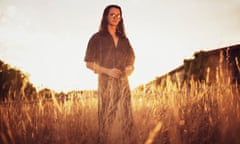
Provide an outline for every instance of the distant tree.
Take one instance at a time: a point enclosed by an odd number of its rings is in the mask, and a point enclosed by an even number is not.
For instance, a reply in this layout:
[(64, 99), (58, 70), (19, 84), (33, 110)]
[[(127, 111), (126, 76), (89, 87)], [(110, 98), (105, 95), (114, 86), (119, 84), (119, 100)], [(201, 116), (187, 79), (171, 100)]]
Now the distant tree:
[(36, 89), (29, 81), (27, 76), (19, 70), (14, 68), (12, 68), (7, 64), (0, 60), (0, 99), (1, 101), (18, 100), (32, 100), (36, 98), (37, 94)]

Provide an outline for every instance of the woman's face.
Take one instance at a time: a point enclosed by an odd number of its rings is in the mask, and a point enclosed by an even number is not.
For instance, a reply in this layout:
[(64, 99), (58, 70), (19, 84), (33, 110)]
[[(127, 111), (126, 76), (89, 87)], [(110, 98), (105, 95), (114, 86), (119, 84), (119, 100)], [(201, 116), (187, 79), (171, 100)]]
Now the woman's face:
[(108, 16), (108, 25), (115, 26), (117, 26), (119, 23), (121, 19), (121, 14), (119, 9), (117, 8), (111, 7), (113, 8), (110, 8)]

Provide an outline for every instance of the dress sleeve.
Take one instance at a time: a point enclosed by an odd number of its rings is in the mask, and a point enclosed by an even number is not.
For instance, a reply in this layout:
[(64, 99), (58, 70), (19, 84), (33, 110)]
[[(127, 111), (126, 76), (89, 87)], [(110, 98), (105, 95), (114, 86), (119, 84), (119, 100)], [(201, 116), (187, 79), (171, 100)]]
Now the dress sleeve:
[(97, 53), (98, 48), (97, 50), (98, 45), (98, 41), (97, 40), (96, 35), (93, 35), (90, 39), (88, 43), (85, 55), (84, 61), (87, 62), (87, 61), (90, 62), (96, 62), (97, 60), (97, 55), (98, 51)]

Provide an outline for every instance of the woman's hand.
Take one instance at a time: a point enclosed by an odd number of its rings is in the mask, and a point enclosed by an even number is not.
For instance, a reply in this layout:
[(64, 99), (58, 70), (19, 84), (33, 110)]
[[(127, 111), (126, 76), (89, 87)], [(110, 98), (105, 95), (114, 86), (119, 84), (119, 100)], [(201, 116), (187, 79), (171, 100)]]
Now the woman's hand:
[(114, 78), (118, 78), (122, 75), (122, 71), (116, 68), (113, 68), (108, 70), (107, 75), (113, 77)]
[(128, 75), (126, 76), (130, 76), (132, 73), (134, 69), (135, 68), (131, 65), (127, 66), (125, 69), (125, 73)]
[(88, 68), (94, 71), (94, 73), (103, 74), (105, 74), (109, 76), (114, 78), (118, 78), (122, 75), (122, 71), (116, 68), (109, 68), (111, 69), (104, 67), (103, 67), (94, 62), (87, 62), (86, 64)]

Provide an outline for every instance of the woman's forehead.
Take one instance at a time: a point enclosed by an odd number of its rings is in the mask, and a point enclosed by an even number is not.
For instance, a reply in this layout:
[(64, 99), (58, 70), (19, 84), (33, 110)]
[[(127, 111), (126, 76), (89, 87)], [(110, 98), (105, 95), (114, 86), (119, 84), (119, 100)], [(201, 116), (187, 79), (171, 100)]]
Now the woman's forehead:
[(118, 8), (112, 7), (111, 9), (110, 7), (109, 13), (114, 13), (117, 14), (115, 13), (120, 14), (120, 10)]

